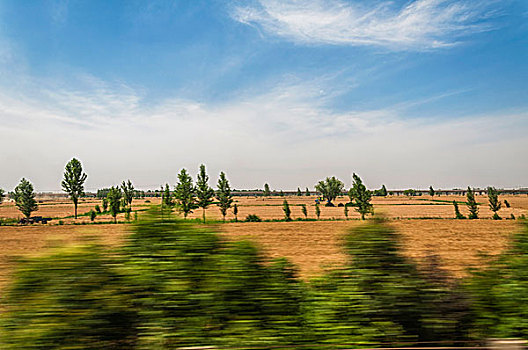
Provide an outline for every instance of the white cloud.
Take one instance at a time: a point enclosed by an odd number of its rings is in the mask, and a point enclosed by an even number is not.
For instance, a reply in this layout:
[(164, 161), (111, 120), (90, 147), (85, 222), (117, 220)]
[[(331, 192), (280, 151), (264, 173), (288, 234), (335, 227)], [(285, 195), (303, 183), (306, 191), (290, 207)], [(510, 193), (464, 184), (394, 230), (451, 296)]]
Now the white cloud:
[(302, 44), (358, 45), (373, 45), (397, 50), (430, 49), (454, 45), (461, 37), (490, 28), (483, 21), (491, 16), (490, 1), (438, 0), (416, 0), (408, 2), (403, 6), (396, 5), (394, 1), (353, 1), (347, 2), (340, 0), (257, 0), (249, 4), (234, 7), (231, 14), (235, 20), (261, 29), (268, 34), (281, 37)]
[(139, 188), (155, 188), (165, 181), (173, 184), (180, 167), (187, 167), (193, 174), (202, 162), (206, 164), (213, 180), (220, 170), (226, 171), (235, 188), (255, 188), (268, 181), (275, 188), (311, 187), (318, 179), (334, 174), (348, 182), (351, 171), (358, 172), (372, 188), (384, 183), (389, 187), (427, 187), (430, 183), (438, 187), (495, 185), (499, 187), (525, 185), (523, 176), (528, 170), (527, 162), (519, 162), (528, 146), (528, 142), (524, 135), (527, 129), (528, 111), (458, 119), (429, 121), (403, 118), (406, 106), (373, 110), (361, 110), (338, 113), (328, 109), (321, 95), (322, 85), (284, 82), (269, 92), (212, 105), (174, 98), (152, 105), (146, 105), (141, 92), (121, 84), (110, 84), (94, 79), (88, 79), (90, 88), (82, 90), (39, 84), (41, 95), (31, 98), (13, 91), (0, 93), (0, 162), (2, 168), (0, 188), (12, 189), (23, 175), (32, 180), (38, 190), (58, 190), (64, 165), (73, 155), (81, 158), (89, 176), (88, 187), (92, 189), (117, 183), (126, 178), (131, 178)]

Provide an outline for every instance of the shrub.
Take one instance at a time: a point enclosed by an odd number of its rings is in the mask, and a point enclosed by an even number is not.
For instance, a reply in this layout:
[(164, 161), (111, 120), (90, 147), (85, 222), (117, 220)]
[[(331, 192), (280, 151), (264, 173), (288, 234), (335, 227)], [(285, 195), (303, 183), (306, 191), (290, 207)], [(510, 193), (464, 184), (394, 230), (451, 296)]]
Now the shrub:
[(99, 205), (95, 205), (94, 210), (95, 208), (96, 213), (100, 214), (101, 213), (101, 209)]
[(250, 214), (246, 216), (245, 221), (248, 222), (260, 222), (263, 220), (260, 217), (255, 214)]
[(96, 213), (94, 210), (91, 210), (90, 213), (90, 220), (93, 222), (95, 219), (97, 214)]

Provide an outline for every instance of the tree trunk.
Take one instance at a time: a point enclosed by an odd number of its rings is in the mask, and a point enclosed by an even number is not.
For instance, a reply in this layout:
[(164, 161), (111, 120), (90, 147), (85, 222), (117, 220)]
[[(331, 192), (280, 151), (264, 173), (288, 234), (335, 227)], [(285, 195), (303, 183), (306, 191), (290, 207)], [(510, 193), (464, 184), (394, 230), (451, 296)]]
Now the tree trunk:
[(75, 209), (75, 214), (74, 215), (76, 220), (77, 218), (77, 204), (75, 201), (74, 205)]
[(206, 220), (206, 217), (205, 208), (201, 208), (203, 209), (203, 221), (205, 224)]

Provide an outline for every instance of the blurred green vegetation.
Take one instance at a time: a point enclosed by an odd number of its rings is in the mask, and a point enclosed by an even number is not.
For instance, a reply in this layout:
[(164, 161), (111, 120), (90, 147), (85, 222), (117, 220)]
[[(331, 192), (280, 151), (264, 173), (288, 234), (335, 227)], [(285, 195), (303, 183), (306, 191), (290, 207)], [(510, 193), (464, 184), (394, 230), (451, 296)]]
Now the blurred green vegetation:
[(393, 345), (442, 340), (460, 341), (488, 337), (528, 337), (528, 226), (524, 222), (524, 230), (515, 235), (510, 250), (490, 262), (489, 268), (478, 271), (460, 283), (452, 280), (441, 268), (437, 257), (431, 254), (425, 264), (417, 265), (403, 255), (398, 234), (382, 220), (370, 220), (364, 225), (351, 229), (342, 242), (349, 258), (346, 263), (308, 283), (298, 279), (296, 268), (285, 259), (269, 260), (251, 243), (227, 241), (206, 227), (176, 219), (167, 212), (161, 213), (155, 208), (132, 226), (132, 231), (121, 248), (106, 248), (90, 242), (77, 246), (54, 248), (45, 255), (26, 259), (20, 263), (7, 294), (2, 298), (1, 349), (169, 349), (193, 346), (239, 347), (243, 348), (319, 344), (355, 344), (369, 346), (389, 343)]

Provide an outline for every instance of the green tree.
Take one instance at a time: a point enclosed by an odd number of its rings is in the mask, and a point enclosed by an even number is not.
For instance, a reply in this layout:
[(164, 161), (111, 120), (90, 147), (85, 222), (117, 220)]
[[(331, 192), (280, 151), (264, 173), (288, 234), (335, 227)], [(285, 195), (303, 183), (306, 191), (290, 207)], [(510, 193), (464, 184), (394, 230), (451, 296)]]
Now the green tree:
[(102, 199), (102, 202), (103, 212), (106, 212), (108, 208), (108, 201), (107, 197), (106, 197)]
[(470, 219), (478, 219), (478, 205), (475, 199), (474, 191), (468, 186), (467, 192), (466, 194), (467, 202), (467, 206), (470, 213), (468, 217)]
[(14, 197), (17, 208), (28, 218), (30, 217), (32, 212), (38, 210), (38, 205), (35, 199), (35, 194), (33, 186), (29, 181), (24, 178), (22, 178), (19, 184), (15, 188), (14, 193)]
[(327, 202), (326, 206), (335, 206), (332, 202), (334, 200), (343, 192), (344, 188), (344, 184), (338, 179), (334, 177), (327, 177), (326, 179), (318, 182), (315, 186), (316, 191), (321, 193), (323, 197)]
[(238, 217), (237, 219), (238, 211), (238, 207), (236, 203), (233, 206), (233, 213), (235, 217), (235, 222), (238, 222)]
[(297, 189), (297, 196), (302, 196), (302, 193), (299, 187)]
[(493, 219), (496, 220), (500, 220), (501, 218), (498, 214), (497, 212), (501, 209), (502, 204), (500, 200), (499, 199), (499, 192), (493, 187), (488, 187), (487, 191), (488, 195), (489, 205), (490, 209), (494, 212)]
[(267, 197), (271, 196), (271, 192), (268, 184), (266, 182), (264, 186), (264, 191), (263, 195)]
[(280, 197), (284, 197), (284, 194), (283, 190), (280, 190), (279, 195)]
[(208, 181), (209, 181), (209, 177), (206, 173), (205, 165), (201, 164), (199, 172), (197, 176), (196, 188), (197, 206), (202, 208), (203, 220), (204, 224), (206, 221), (206, 210), (209, 205), (213, 203), (213, 198), (215, 193), (213, 189), (209, 186)]
[(3, 189), (1, 187), (0, 190), (0, 204), (2, 203), (5, 197), (5, 193)]
[(168, 208), (172, 208), (173, 207), (175, 203), (174, 204), (173, 196), (170, 190), (169, 184), (166, 184), (164, 190), (162, 185), (162, 188), (161, 186), (162, 205)]
[(359, 176), (354, 173), (353, 176), (353, 184), (348, 194), (351, 201), (355, 202), (356, 211), (360, 213), (362, 221), (364, 220), (366, 215), (373, 212), (373, 207), (370, 202), (372, 197), (372, 193), (366, 187), (362, 182)]
[(283, 202), (283, 210), (285, 218), (285, 221), (291, 221), (291, 210), (289, 205), (286, 199)]
[(217, 185), (216, 197), (218, 201), (218, 205), (222, 214), (224, 222), (228, 209), (230, 208), (233, 201), (230, 187), (229, 182), (226, 177), (224, 172), (221, 172), (219, 178)]
[(344, 213), (346, 220), (348, 220), (349, 212), (348, 203), (344, 205)]
[(187, 173), (186, 169), (182, 169), (178, 175), (178, 182), (176, 185), (174, 195), (176, 199), (179, 210), (183, 213), (185, 219), (196, 207), (196, 190), (193, 184), (191, 176)]
[(77, 211), (78, 201), (80, 197), (84, 195), (84, 183), (87, 177), (87, 176), (83, 171), (81, 162), (75, 158), (74, 158), (68, 162), (65, 168), (64, 177), (61, 183), (63, 191), (67, 192), (74, 204), (74, 212), (75, 220), (77, 217)]
[(308, 188), (306, 186), (305, 192), (305, 196), (310, 196), (310, 192)]
[(117, 186), (115, 188), (113, 185), (107, 195), (107, 199), (111, 216), (114, 218), (114, 223), (117, 223), (117, 216), (120, 211), (122, 198), (122, 193), (121, 189)]
[(307, 208), (305, 204), (301, 204), (301, 209), (302, 213), (305, 217), (306, 220), (307, 218), (307, 214), (308, 216), (307, 209)]
[(435, 191), (433, 187), (431, 185), (429, 188), (429, 194), (431, 197), (432, 199), (435, 195)]
[(134, 187), (130, 180), (127, 180), (127, 182), (123, 181), (121, 187), (123, 194), (123, 200), (126, 206), (132, 207), (131, 206), (135, 193), (134, 191)]
[(458, 219), (465, 219), (467, 218), (463, 215), (461, 213), (459, 209), (458, 204), (454, 199), (453, 202), (455, 213), (455, 218)]
[(315, 212), (317, 219), (318, 220), (319, 220), (321, 212), (318, 202), (317, 204), (316, 202), (315, 207)]
[(93, 222), (95, 219), (97, 214), (96, 213), (94, 210), (91, 210), (90, 213), (90, 220)]

